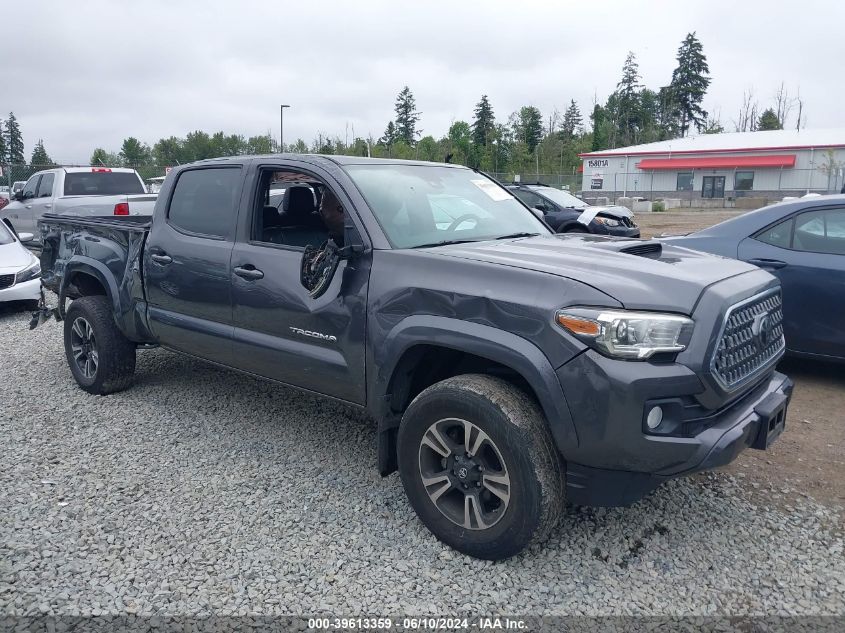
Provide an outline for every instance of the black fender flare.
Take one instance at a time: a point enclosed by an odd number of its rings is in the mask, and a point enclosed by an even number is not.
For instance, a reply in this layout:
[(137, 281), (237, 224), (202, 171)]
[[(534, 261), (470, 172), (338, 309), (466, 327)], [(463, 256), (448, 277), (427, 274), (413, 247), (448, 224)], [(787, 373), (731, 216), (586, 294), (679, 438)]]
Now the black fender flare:
[(532, 388), (545, 415), (558, 449), (565, 458), (569, 450), (578, 447), (577, 431), (556, 372), (543, 352), (530, 341), (515, 334), (490, 326), (446, 317), (415, 315), (402, 320), (389, 331), (374, 353), (375, 377), (370, 383), (368, 398), (371, 412), (379, 424), (379, 468), (383, 472), (382, 433), (398, 427), (399, 420), (390, 410), (388, 390), (395, 371), (406, 351), (417, 345), (438, 346), (475, 355), (505, 365), (521, 375)]
[(65, 266), (59, 291), (60, 306), (64, 305), (64, 301), (70, 281), (75, 274), (85, 274), (97, 279), (106, 291), (106, 295), (111, 302), (115, 315), (121, 313), (120, 294), (112, 273), (106, 265), (92, 258), (81, 256), (75, 256)]

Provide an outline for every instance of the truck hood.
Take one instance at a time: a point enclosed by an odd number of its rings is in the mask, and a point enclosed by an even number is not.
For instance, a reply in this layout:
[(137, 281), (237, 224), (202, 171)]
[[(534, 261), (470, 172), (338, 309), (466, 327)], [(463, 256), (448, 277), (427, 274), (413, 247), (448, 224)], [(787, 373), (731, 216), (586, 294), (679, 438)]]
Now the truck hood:
[(646, 240), (624, 239), (593, 235), (562, 234), (498, 241), (488, 241), (442, 246), (435, 249), (442, 255), (525, 269), (572, 279), (588, 285), (616, 300), (629, 309), (656, 310), (691, 314), (701, 294), (707, 287), (729, 278), (759, 270), (746, 263)]

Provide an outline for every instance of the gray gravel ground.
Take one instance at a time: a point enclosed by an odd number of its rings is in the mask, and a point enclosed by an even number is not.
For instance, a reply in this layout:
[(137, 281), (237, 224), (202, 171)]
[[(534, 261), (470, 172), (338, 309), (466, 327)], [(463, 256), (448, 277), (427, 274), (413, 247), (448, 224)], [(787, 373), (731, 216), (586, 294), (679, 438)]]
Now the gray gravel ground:
[(200, 614), (280, 613), (401, 614), (503, 613), (526, 614), (845, 614), (845, 569), (841, 511), (808, 501), (799, 507), (754, 504), (738, 479), (716, 473), (670, 483), (629, 509), (569, 509), (548, 543), (500, 564), (471, 560), (437, 543), (412, 514), (396, 474), (383, 480), (375, 471), (375, 430), (365, 417), (345, 407), (225, 371), (159, 349), (140, 353), (135, 387), (110, 397), (89, 396), (77, 388), (64, 362), (60, 324), (51, 322), (30, 333), (24, 313), (0, 312), (0, 435), (4, 439), (0, 475), (0, 614), (58, 613), (63, 614), (135, 613)]

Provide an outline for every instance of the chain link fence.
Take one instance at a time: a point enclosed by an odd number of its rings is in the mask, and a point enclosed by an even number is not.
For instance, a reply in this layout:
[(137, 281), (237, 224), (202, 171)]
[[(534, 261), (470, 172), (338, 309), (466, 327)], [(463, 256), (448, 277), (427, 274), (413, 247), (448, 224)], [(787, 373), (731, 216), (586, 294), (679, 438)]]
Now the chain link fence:
[(534, 184), (539, 183), (561, 189), (576, 191), (581, 190), (582, 178), (580, 174), (575, 175), (571, 174), (538, 174), (534, 173), (524, 174), (517, 174), (513, 172), (498, 172), (489, 174), (494, 178), (503, 184), (511, 184), (515, 183), (518, 177), (519, 182), (526, 184)]

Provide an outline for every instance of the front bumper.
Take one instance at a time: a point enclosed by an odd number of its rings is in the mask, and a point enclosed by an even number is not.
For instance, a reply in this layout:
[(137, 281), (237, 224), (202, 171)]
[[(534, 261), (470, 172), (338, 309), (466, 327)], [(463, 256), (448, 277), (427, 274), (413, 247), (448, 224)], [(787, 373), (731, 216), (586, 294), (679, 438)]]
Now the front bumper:
[(594, 222), (591, 227), (596, 234), (605, 234), (617, 237), (639, 238), (641, 234), (639, 227), (629, 227), (625, 226), (613, 227), (608, 227)]
[[(774, 370), (762, 377), (751, 387), (716, 409), (705, 411), (690, 403), (702, 388), (698, 377), (684, 366), (672, 363), (662, 365), (612, 360), (588, 351), (557, 370), (579, 437), (579, 449), (567, 452), (567, 499), (578, 505), (612, 506), (627, 505), (639, 499), (668, 479), (727, 465), (745, 448), (766, 446), (760, 433), (769, 432), (767, 405), (775, 401), (787, 407), (793, 390), (792, 380)], [(647, 432), (642, 422), (647, 403), (674, 400), (685, 403), (684, 414), (694, 419), (690, 426), (697, 431), (693, 434), (656, 435)], [(769, 434), (771, 441), (777, 435)]]
[(0, 290), (0, 302), (17, 301), (40, 300), (41, 281), (39, 277), (25, 282), (15, 284), (10, 287)]

